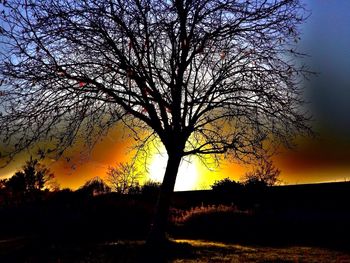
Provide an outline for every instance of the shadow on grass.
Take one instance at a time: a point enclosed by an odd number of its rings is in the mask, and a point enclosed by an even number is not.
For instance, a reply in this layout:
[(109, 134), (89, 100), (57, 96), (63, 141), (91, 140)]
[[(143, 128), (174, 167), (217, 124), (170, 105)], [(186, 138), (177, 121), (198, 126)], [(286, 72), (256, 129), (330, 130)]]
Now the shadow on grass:
[(91, 262), (107, 263), (112, 262), (116, 263), (121, 262), (172, 262), (178, 259), (195, 259), (196, 255), (194, 247), (187, 243), (170, 241), (160, 249), (151, 249), (146, 245), (144, 241), (121, 240), (113, 242), (107, 242), (98, 244), (85, 242), (77, 243), (71, 242), (55, 244), (49, 244), (32, 237), (31, 238), (19, 237), (0, 241), (0, 262), (5, 263), (9, 262), (14, 263), (24, 262), (28, 263), (45, 262), (55, 262), (66, 263), (70, 262), (74, 263)]
[(0, 242), (0, 262), (10, 263), (25, 262), (30, 263), (34, 262), (77, 263), (94, 262), (98, 263), (139, 262), (172, 262), (176, 263), (185, 262), (250, 262), (254, 263), (271, 262), (291, 263), (312, 262), (350, 262), (350, 254), (348, 253), (318, 248), (304, 247), (277, 247), (241, 245), (228, 243), (212, 242), (205, 240), (173, 240), (162, 247), (162, 249), (152, 249), (151, 251), (144, 241), (120, 240), (115, 242), (74, 244), (75, 243), (57, 245), (49, 244), (44, 244), (34, 239), (19, 238)]

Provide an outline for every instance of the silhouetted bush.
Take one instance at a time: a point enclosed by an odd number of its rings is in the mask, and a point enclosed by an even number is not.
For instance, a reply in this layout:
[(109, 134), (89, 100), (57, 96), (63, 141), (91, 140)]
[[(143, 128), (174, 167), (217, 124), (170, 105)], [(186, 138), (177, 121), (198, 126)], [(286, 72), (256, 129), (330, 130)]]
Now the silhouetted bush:
[(92, 196), (109, 193), (111, 190), (111, 188), (106, 184), (105, 184), (103, 180), (98, 177), (96, 177), (86, 182), (83, 186), (78, 189), (78, 191), (85, 193), (89, 195), (94, 195)]
[(135, 185), (130, 187), (128, 191), (128, 194), (131, 195), (137, 195), (141, 194), (141, 190), (142, 188), (139, 184), (135, 184)]
[(242, 184), (233, 180), (229, 179), (230, 178), (226, 178), (215, 182), (211, 187), (213, 191), (223, 193), (227, 193), (240, 192), (242, 189)]
[(265, 190), (268, 186), (266, 182), (255, 178), (250, 178), (252, 179), (247, 180), (244, 185), (247, 190), (254, 192), (259, 191), (259, 192)]
[(160, 190), (161, 184), (161, 183), (153, 181), (148, 181), (142, 186), (141, 190), (141, 194), (144, 196), (152, 198), (156, 198), (158, 195)]
[(226, 178), (219, 181), (217, 181), (211, 186), (212, 190), (216, 197), (219, 204), (226, 204), (226, 205), (234, 203), (239, 206), (240, 206), (243, 192), (244, 192), (244, 186), (240, 183), (235, 181), (228, 178)]
[(277, 184), (281, 182), (278, 178), (281, 172), (277, 167), (275, 167), (272, 161), (265, 158), (263, 158), (259, 160), (255, 166), (254, 170), (246, 173), (243, 178), (243, 181), (245, 185), (250, 184), (259, 185), (259, 187), (264, 186), (272, 186)]

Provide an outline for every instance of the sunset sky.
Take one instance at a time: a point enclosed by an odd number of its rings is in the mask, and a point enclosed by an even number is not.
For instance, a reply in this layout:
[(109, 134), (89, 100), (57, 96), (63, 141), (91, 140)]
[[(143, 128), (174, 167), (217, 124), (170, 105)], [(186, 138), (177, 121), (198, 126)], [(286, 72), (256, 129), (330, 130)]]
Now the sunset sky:
[[(346, 0), (329, 1), (325, 0), (304, 0), (308, 10), (311, 10), (311, 15), (301, 29), (302, 33), (299, 50), (309, 55), (304, 61), (312, 71), (319, 73), (304, 82), (305, 90), (305, 99), (309, 102), (307, 106), (313, 117), (313, 127), (317, 135), (315, 139), (307, 138), (302, 138), (297, 141), (297, 147), (292, 150), (282, 150), (273, 159), (275, 164), (281, 171), (281, 180), (287, 184), (297, 184), (318, 182), (350, 180), (350, 15), (350, 1)], [(80, 186), (89, 179), (97, 176), (104, 178), (108, 166), (114, 165), (119, 162), (128, 161), (131, 155), (130, 150), (133, 142), (123, 130), (121, 126), (116, 126), (95, 148), (89, 157), (83, 160), (72, 153), (73, 159), (69, 162), (63, 158), (58, 161), (45, 160), (47, 164), (55, 174), (61, 188), (69, 187), (74, 189)], [(227, 177), (237, 180), (247, 171), (248, 167), (223, 161), (221, 167), (205, 167), (198, 159), (194, 158), (188, 162), (184, 161), (180, 170), (175, 190), (201, 189), (208, 188), (214, 181)], [(154, 154), (150, 157), (148, 169), (149, 173), (148, 178), (155, 180), (161, 180), (162, 170), (165, 165), (166, 156), (158, 155), (154, 149)], [(0, 179), (10, 176), (22, 165), (28, 154), (24, 153), (5, 168), (0, 169)]]

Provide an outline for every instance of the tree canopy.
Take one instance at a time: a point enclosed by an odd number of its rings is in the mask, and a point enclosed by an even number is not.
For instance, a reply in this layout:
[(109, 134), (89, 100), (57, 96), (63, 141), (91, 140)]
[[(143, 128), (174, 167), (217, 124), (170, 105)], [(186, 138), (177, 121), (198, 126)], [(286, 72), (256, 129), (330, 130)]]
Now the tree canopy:
[(274, 142), (288, 144), (297, 134), (309, 131), (306, 114), (302, 111), (301, 77), (308, 72), (296, 59), (303, 54), (298, 53), (295, 46), (299, 39), (298, 26), (304, 21), (306, 12), (299, 0), (79, 0), (9, 0), (3, 2), (3, 10), (0, 15), (1, 33), (0, 74), (1, 85), (0, 108), (0, 136), (8, 146), (2, 155), (11, 159), (15, 154), (43, 140), (47, 146), (46, 152), (56, 151), (59, 155), (82, 136), (86, 145), (91, 146), (113, 126), (120, 121), (130, 128), (141, 145), (157, 137), (168, 153), (168, 161), (161, 189), (151, 240), (162, 244), (170, 202), (170, 195), (173, 191), (180, 162), (184, 156), (226, 155), (240, 160), (259, 155), (264, 146), (272, 146)]
[(306, 72), (293, 58), (298, 55), (292, 43), (299, 38), (297, 26), (304, 20), (303, 6), (296, 0), (266, 1), (234, 1), (230, 0), (192, 1), (95, 1), (42, 0), (36, 1), (11, 0), (4, 2), (1, 17), (1, 42), (2, 46), (0, 67), (1, 91), (1, 138), (14, 147), (8, 152), (3, 151), (3, 155), (16, 153), (35, 144), (39, 140), (50, 140), (50, 150), (56, 149), (60, 152), (71, 145), (83, 133), (88, 146), (120, 120), (137, 132), (134, 136), (141, 136), (140, 130), (147, 130), (159, 138), (167, 150), (173, 150), (173, 140), (177, 141), (182, 155), (227, 153), (239, 158), (250, 153), (256, 154), (266, 138), (287, 142), (298, 132), (305, 131), (305, 115), (300, 110), (299, 75)]

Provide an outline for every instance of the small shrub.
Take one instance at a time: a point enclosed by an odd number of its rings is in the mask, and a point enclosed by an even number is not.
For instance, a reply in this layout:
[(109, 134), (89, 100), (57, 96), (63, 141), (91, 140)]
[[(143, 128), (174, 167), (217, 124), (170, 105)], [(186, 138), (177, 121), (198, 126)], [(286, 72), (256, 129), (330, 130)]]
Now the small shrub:
[(215, 182), (211, 187), (213, 191), (223, 193), (228, 193), (239, 192), (242, 188), (242, 184), (239, 184), (241, 183), (235, 181), (228, 178), (226, 178)]
[(214, 214), (233, 214), (231, 213), (240, 214), (248, 214), (252, 212), (248, 211), (243, 211), (238, 209), (236, 205), (232, 204), (233, 205), (216, 205), (200, 206), (192, 208), (189, 210), (181, 210), (175, 209), (171, 210), (171, 221), (176, 224), (184, 224), (197, 218), (202, 217), (206, 217), (210, 216)]
[(141, 194), (148, 197), (157, 197), (159, 193), (161, 185), (161, 183), (154, 181), (147, 181), (141, 188)]
[(249, 229), (251, 229), (252, 221), (254, 217), (251, 211), (247, 210), (247, 211), (240, 210), (234, 205), (212, 205), (208, 206), (196, 207), (186, 211), (175, 211), (178, 213), (173, 213), (171, 219), (172, 223), (172, 233), (179, 238), (188, 238), (232, 240), (246, 236)]

